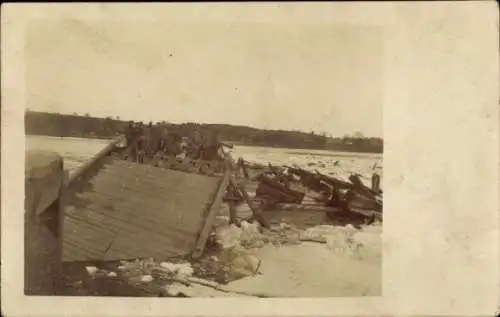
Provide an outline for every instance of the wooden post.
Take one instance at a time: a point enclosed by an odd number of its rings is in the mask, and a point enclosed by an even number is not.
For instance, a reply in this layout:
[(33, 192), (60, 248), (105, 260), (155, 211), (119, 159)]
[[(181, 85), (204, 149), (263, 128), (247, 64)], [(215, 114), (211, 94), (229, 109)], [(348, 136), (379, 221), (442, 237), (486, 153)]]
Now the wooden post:
[(62, 236), (63, 214), (63, 193), (66, 181), (62, 157), (54, 153), (32, 153), (28, 153), (32, 159), (26, 161), (26, 165), (25, 192), (26, 190), (25, 205), (24, 251), (25, 258), (24, 271), (24, 291), (26, 295), (56, 295), (60, 289), (61, 275)]
[(204, 220), (204, 224), (196, 243), (194, 251), (192, 254), (192, 258), (195, 259), (201, 256), (204, 250), (206, 242), (212, 229), (213, 224), (217, 215), (220, 210), (220, 203), (224, 194), (225, 194), (229, 179), (231, 170), (227, 169), (222, 179), (216, 194), (208, 211)]

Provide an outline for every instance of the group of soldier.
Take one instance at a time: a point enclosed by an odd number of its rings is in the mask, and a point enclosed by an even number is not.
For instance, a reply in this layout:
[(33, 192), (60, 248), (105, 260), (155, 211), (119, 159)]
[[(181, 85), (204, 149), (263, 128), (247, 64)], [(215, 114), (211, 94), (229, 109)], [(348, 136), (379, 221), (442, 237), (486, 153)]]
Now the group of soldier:
[(150, 122), (146, 125), (141, 122), (136, 122), (130, 121), (125, 132), (128, 151), (128, 158), (136, 162), (143, 163), (158, 155), (182, 157), (188, 157), (193, 159), (210, 161), (215, 160), (219, 157), (219, 149), (222, 147), (217, 134), (206, 130), (203, 134), (200, 130), (192, 131), (191, 135), (184, 138), (180, 134), (173, 131), (168, 131), (166, 125), (159, 123), (154, 124)]

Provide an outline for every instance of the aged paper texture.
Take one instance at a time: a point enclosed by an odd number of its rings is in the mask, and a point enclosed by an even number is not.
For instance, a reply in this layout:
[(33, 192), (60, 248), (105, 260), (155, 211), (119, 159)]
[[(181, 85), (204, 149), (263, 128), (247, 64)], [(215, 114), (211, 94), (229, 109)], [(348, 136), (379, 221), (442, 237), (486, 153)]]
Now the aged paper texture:
[[(2, 6), (2, 52), (1, 267), (2, 313), (6, 316), (280, 316), (492, 316), (499, 313), (499, 61), (498, 10), (494, 2), (449, 2), (348, 3), (287, 3), (7, 4)], [(194, 257), (207, 254), (220, 205), (228, 206), (229, 222), (240, 210), (230, 200), (245, 201), (250, 218), (225, 227), (243, 234), (257, 225), (262, 245), (238, 255), (253, 271), (234, 278), (236, 262), (223, 266), (225, 286), (196, 296), (193, 285), (178, 293), (190, 298), (174, 298), (170, 288), (163, 299), (136, 293), (127, 296), (120, 290), (84, 294), (58, 292), (27, 296), (26, 276), (48, 277), (35, 266), (25, 269), (25, 252), (52, 252), (44, 246), (25, 247), (25, 241), (35, 241), (22, 215), (37, 209), (47, 197), (25, 192), (22, 176), (34, 146), (60, 152), (68, 174), (58, 180), (77, 179), (87, 160), (105, 147), (116, 147), (111, 158), (126, 157), (95, 179), (121, 186), (122, 197), (111, 201), (112, 187), (94, 181), (95, 191), (87, 190), (88, 206), (61, 207), (65, 214), (62, 257), (65, 263), (86, 259), (117, 260), (161, 257), (179, 252)], [(357, 231), (361, 248), (346, 247), (347, 237), (333, 234), (302, 238), (307, 229), (286, 219), (269, 224), (274, 214), (266, 206), (285, 202), (271, 187), (284, 191), (289, 199), (299, 197), (301, 209), (309, 200), (328, 205), (327, 217), (338, 220), (332, 210), (348, 210), (361, 217), (361, 224), (341, 225)], [(216, 127), (220, 144), (245, 160), (259, 163), (272, 171), (265, 195), (251, 194), (228, 172), (236, 161), (224, 156), (220, 176), (212, 163), (202, 172), (201, 162), (215, 162), (219, 147), (212, 154), (205, 127)], [(300, 179), (305, 190), (282, 189), (278, 172), (267, 165), (297, 165), (329, 183), (310, 198), (311, 186)], [(174, 140), (142, 136), (107, 146), (131, 120), (133, 124), (167, 126), (168, 135), (182, 135)], [(167, 169), (150, 170), (162, 154), (162, 161), (181, 156), (197, 168), (198, 176)], [(150, 182), (126, 197), (122, 190), (132, 178), (114, 176), (112, 169), (126, 175), (126, 165)], [(271, 233), (292, 228), (297, 232), (297, 244), (277, 247), (269, 243)], [(86, 278), (96, 280), (103, 271), (108, 278), (121, 277), (119, 270), (105, 270), (86, 263)], [(198, 144), (187, 123), (202, 127), (202, 154), (189, 152), (189, 144)], [(159, 278), (153, 271), (134, 277), (143, 286)], [(62, 197), (55, 182), (39, 188), (48, 195)], [(97, 211), (96, 199), (107, 200), (101, 209), (111, 210), (97, 218), (85, 210)], [(158, 206), (171, 211), (170, 218), (153, 214)], [(89, 122), (97, 117), (104, 122), (98, 132)], [(172, 270), (172, 263), (156, 262), (160, 271)], [(360, 174), (368, 186), (358, 184), (352, 173)], [(192, 190), (195, 197), (170, 194)], [(335, 195), (351, 196), (345, 206)], [(199, 267), (186, 264), (189, 277)], [(63, 117), (87, 124), (61, 123)], [(223, 254), (206, 257), (223, 263)], [(86, 281), (73, 280), (71, 285), (86, 285)], [(192, 218), (174, 218), (175, 211)], [(171, 229), (178, 220), (184, 230)], [(339, 183), (337, 178), (350, 179), (351, 184)], [(85, 234), (98, 227), (104, 228), (99, 233)], [(252, 297), (220, 298), (228, 294)], [(122, 271), (133, 262), (120, 262)], [(383, 225), (378, 226), (382, 212), (383, 192)], [(220, 247), (233, 256), (219, 239)], [(374, 231), (378, 240), (369, 240)]]

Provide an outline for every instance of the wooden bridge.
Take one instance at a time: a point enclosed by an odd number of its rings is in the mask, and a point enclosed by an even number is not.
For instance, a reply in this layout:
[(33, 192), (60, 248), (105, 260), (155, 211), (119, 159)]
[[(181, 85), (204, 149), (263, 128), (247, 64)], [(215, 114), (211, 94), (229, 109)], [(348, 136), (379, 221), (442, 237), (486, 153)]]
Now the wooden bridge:
[(164, 158), (154, 166), (126, 161), (121, 158), (123, 136), (113, 141), (83, 165), (68, 173), (64, 171), (64, 161), (59, 154), (51, 152), (27, 152), (25, 172), (25, 294), (54, 294), (59, 287), (61, 267), (62, 262), (81, 261), (106, 261), (123, 259), (144, 258), (166, 259), (179, 256), (199, 257), (203, 251), (228, 183), (229, 173), (225, 166), (212, 166), (214, 162), (192, 161), (179, 162), (176, 158)]

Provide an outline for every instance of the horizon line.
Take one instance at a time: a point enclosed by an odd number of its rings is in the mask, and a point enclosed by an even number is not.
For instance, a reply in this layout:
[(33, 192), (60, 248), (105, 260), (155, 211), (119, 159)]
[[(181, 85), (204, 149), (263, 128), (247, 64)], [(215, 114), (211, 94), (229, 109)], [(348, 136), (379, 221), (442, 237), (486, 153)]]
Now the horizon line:
[[(89, 113), (65, 112), (54, 112), (38, 110), (26, 108), (24, 112), (33, 112), (53, 114), (59, 114), (86, 117), (99, 118), (104, 119), (109, 118), (115, 120), (126, 122), (128, 121), (148, 123), (146, 122), (160, 122), (164, 121), (165, 123), (178, 125), (181, 124), (190, 124), (190, 123), (206, 125), (227, 125), (237, 127), (249, 128), (251, 129), (265, 131), (276, 131), (293, 132), (297, 132), (306, 134), (310, 134), (312, 132), (316, 135), (323, 135), (328, 138), (343, 138), (346, 136), (352, 137), (357, 131), (350, 133), (345, 133), (341, 135), (334, 136), (329, 133), (321, 131), (306, 131), (299, 130), (279, 129), (269, 129), (259, 128), (241, 124), (223, 123), (196, 122), (192, 121), (179, 122), (177, 123), (171, 121), (161, 120), (137, 120), (121, 118), (122, 117), (118, 115), (114, 116), (110, 115), (105, 116), (93, 115)], [(362, 138), (369, 139), (379, 139), (383, 140), (383, 137), (377, 136), (368, 136), (363, 134)]]

